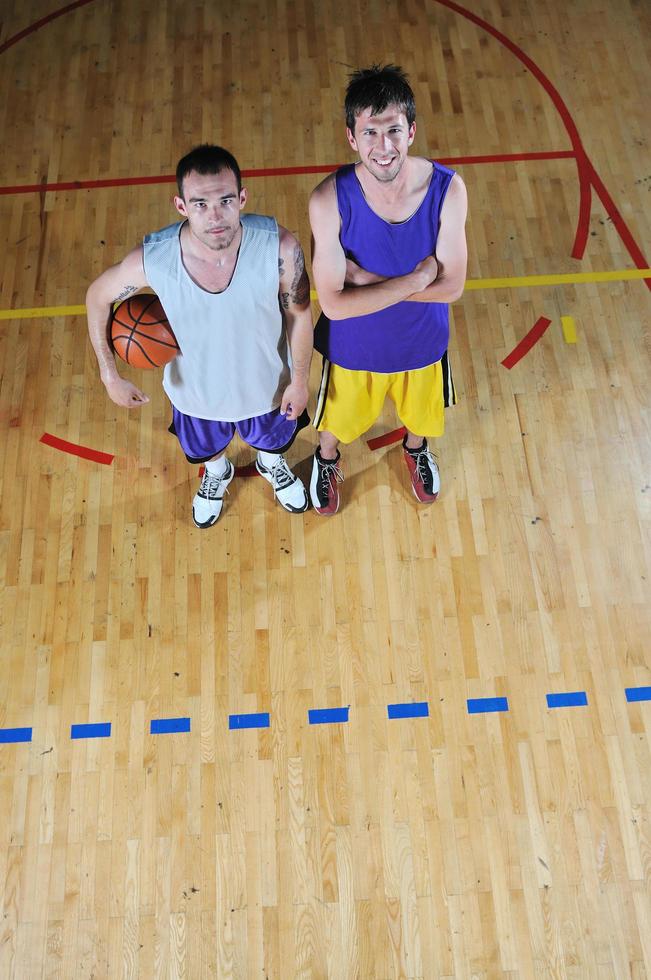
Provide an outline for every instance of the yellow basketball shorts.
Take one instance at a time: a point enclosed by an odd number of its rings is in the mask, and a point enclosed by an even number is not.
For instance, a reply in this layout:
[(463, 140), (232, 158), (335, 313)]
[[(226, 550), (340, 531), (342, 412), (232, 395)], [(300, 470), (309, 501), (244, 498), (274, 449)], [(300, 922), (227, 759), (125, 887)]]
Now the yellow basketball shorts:
[(317, 431), (329, 431), (343, 444), (351, 443), (369, 429), (381, 413), (387, 395), (394, 402), (397, 414), (403, 425), (415, 435), (440, 437), (444, 430), (444, 409), (457, 403), (456, 394), (446, 351), (441, 360), (424, 368), (391, 374), (351, 370), (333, 364), (324, 358), (321, 383), (318, 396), (314, 424)]

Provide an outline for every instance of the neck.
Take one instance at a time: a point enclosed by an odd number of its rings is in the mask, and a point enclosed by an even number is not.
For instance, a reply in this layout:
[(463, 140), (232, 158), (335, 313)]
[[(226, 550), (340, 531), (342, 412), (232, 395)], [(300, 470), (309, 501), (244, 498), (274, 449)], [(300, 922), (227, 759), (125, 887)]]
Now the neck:
[(358, 178), (366, 195), (374, 199), (390, 204), (394, 203), (402, 199), (409, 190), (411, 175), (412, 163), (411, 158), (407, 156), (399, 172), (392, 181), (383, 181), (378, 179), (361, 163), (357, 165)]

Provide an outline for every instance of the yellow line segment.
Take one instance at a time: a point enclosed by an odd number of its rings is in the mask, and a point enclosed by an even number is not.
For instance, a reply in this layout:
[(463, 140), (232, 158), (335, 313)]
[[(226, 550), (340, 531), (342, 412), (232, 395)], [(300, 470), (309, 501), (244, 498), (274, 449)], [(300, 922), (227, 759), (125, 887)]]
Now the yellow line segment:
[[(465, 291), (473, 291), (489, 289), (503, 289), (572, 284), (595, 283), (651, 279), (651, 268), (644, 269), (626, 269), (595, 272), (556, 274), (468, 280), (465, 285)], [(86, 309), (84, 305), (0, 310), (0, 320), (40, 318), (85, 315)], [(317, 300), (317, 294), (313, 289), (310, 294), (312, 300)]]
[(569, 344), (576, 344), (577, 340), (576, 325), (573, 317), (569, 316), (561, 316), (561, 325), (565, 342)]

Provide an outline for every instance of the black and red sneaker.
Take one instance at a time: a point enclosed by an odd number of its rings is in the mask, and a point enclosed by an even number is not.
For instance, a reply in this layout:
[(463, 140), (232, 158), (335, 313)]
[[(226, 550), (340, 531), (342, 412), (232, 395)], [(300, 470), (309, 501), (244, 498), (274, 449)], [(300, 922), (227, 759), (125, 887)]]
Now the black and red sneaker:
[(338, 483), (343, 482), (344, 476), (339, 466), (340, 454), (338, 450), (335, 460), (323, 459), (317, 447), (314, 457), (310, 486), (310, 495), (313, 507), (318, 514), (325, 516), (333, 516), (339, 509), (339, 494)]
[(422, 446), (415, 449), (407, 448), (406, 443), (406, 435), (403, 439), (403, 447), (405, 460), (410, 473), (413, 492), (419, 502), (426, 503), (434, 502), (437, 498), (440, 490), (440, 479), (439, 470), (435, 458), (428, 448), (427, 440), (423, 439)]

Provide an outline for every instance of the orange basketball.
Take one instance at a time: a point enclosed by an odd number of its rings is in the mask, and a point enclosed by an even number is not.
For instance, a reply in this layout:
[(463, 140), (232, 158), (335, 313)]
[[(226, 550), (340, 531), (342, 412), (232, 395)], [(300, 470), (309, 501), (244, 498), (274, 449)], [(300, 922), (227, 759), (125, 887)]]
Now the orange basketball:
[(110, 337), (115, 352), (127, 363), (137, 368), (150, 369), (162, 366), (172, 360), (179, 352), (179, 348), (164, 311), (156, 295), (148, 294), (141, 294), (130, 297), (119, 304), (113, 313), (110, 328)]

